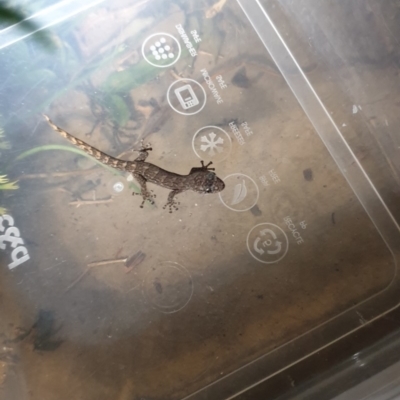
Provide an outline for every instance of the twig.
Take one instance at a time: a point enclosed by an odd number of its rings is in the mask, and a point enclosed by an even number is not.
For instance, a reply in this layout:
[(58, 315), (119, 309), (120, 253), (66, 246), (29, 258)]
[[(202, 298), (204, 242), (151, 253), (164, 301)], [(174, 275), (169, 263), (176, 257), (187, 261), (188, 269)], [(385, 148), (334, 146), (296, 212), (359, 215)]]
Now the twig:
[(64, 292), (65, 293), (66, 293), (70, 290), (83, 279), (84, 276), (90, 271), (90, 267), (87, 267), (85, 271), (74, 281), (68, 286)]
[(81, 206), (89, 205), (106, 204), (111, 203), (113, 202), (113, 198), (109, 198), (111, 199), (97, 200), (83, 200), (73, 201), (69, 203), (69, 205), (74, 206), (75, 206), (78, 208)]
[(88, 174), (93, 172), (96, 170), (92, 169), (88, 169), (86, 170), (77, 170), (62, 172), (47, 173), (29, 174), (24, 174), (17, 178), (18, 181), (26, 179), (40, 179), (56, 177), (68, 177), (68, 176)]
[(121, 258), (115, 259), (98, 261), (87, 264), (87, 267), (83, 273), (74, 281), (68, 286), (64, 292), (65, 294), (69, 291), (81, 281), (89, 272), (93, 267), (101, 266), (119, 263), (124, 263), (126, 268), (127, 268), (126, 273), (129, 273), (133, 268), (137, 266), (145, 260), (146, 254), (140, 251), (128, 257)]
[(111, 264), (124, 262), (124, 264), (127, 260), (127, 257), (123, 258), (109, 260), (105, 260), (96, 262), (89, 263), (88, 266), (88, 267), (92, 267), (99, 266), (107, 265)]

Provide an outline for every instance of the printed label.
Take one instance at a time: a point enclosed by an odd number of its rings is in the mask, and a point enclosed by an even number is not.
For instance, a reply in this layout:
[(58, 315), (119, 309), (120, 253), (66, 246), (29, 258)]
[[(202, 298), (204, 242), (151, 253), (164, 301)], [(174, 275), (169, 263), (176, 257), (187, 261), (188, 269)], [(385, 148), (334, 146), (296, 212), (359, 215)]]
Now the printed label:
[(265, 187), (269, 186), (269, 183), (267, 177), (264, 175), (263, 175), (259, 177), (259, 179), (261, 182)]
[[(288, 227), (292, 234), (297, 244), (301, 244), (304, 243), (304, 239), (302, 238), (301, 234), (292, 220), (289, 216), (288, 216), (284, 218), (284, 221)], [(302, 229), (306, 229), (306, 222), (304, 221), (303, 220), (300, 224), (300, 225)]]
[(228, 87), (223, 78), (222, 75), (218, 75), (216, 78), (217, 81), (221, 89), (226, 89)]
[(239, 127), (237, 122), (234, 120), (229, 123), (229, 126), (232, 132), (240, 145), (244, 145), (246, 142), (244, 136), (245, 135), (247, 137), (249, 137), (253, 135), (253, 131), (251, 129), (249, 125), (246, 121), (240, 124), (240, 126), (244, 132), (244, 134), (244, 135), (243, 135)]
[(233, 134), (237, 140), (240, 145), (244, 145), (245, 143), (245, 141), (238, 127), (234, 121), (233, 121), (229, 123), (229, 126)]
[(276, 170), (272, 169), (269, 171), (269, 175), (274, 183), (277, 184), (281, 182), (281, 181), (278, 175), (275, 171)]
[(246, 135), (246, 136), (250, 136), (253, 135), (253, 132), (250, 127), (248, 123), (246, 121), (242, 123), (241, 126), (243, 129)]
[[(196, 57), (197, 56), (197, 52), (190, 40), (183, 27), (181, 24), (179, 24), (175, 26), (175, 27), (180, 35), (191, 56)], [(193, 37), (196, 42), (201, 40), (197, 34), (197, 31), (193, 31), (191, 32)], [(195, 35), (192, 33), (195, 32)]]
[(30, 259), (27, 248), (24, 246), (24, 241), (20, 236), (20, 232), (18, 228), (14, 226), (14, 219), (9, 215), (0, 216), (0, 233), (5, 233), (0, 235), (0, 249), (5, 250), (7, 246), (13, 248), (11, 254), (11, 258), (12, 262), (8, 266), (9, 269), (12, 269), (22, 264)]
[(197, 30), (193, 30), (192, 29), (191, 34), (195, 42), (198, 43), (202, 41), (198, 33), (197, 34)]
[(209, 88), (210, 91), (217, 103), (218, 104), (222, 104), (223, 102), (223, 100), (220, 94), (219, 93), (217, 88), (209, 74), (207, 70), (203, 68), (200, 72), (201, 72), (206, 83)]

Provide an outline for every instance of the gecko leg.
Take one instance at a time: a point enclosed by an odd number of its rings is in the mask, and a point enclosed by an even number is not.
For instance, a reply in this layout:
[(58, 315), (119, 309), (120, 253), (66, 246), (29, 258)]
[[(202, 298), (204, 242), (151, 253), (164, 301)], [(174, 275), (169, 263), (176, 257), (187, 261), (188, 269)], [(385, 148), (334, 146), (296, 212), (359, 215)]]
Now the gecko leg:
[(169, 209), (169, 213), (172, 213), (172, 209), (178, 210), (178, 207), (177, 207), (180, 203), (175, 200), (177, 199), (174, 199), (175, 196), (180, 193), (184, 191), (182, 190), (172, 190), (169, 194), (167, 202), (164, 206), (163, 209), (165, 209), (168, 205)]
[(201, 163), (202, 167), (201, 168), (205, 170), (213, 170), (214, 172), (215, 168), (210, 168), (208, 167), (214, 163), (211, 161), (206, 165), (204, 165), (204, 161), (202, 160), (201, 159)]
[(141, 144), (139, 149), (135, 151), (137, 151), (139, 152), (139, 156), (134, 160), (137, 161), (145, 161), (149, 154), (148, 152), (152, 150), (150, 144), (143, 145), (143, 140), (141, 140)]
[(211, 161), (206, 165), (204, 165), (204, 161), (202, 159), (201, 162), (201, 167), (193, 167), (190, 172), (189, 174), (190, 174), (201, 171), (215, 171), (215, 168), (209, 168), (209, 166), (213, 164)]
[[(138, 174), (133, 174), (133, 175), (139, 184), (141, 189), (141, 191), (140, 195), (141, 195), (143, 200), (139, 208), (143, 208), (145, 201), (147, 200), (152, 204), (154, 204), (154, 200), (152, 199), (156, 196), (152, 194), (151, 194), (149, 190), (147, 189), (146, 180), (142, 175)], [(134, 195), (137, 193), (133, 193)]]

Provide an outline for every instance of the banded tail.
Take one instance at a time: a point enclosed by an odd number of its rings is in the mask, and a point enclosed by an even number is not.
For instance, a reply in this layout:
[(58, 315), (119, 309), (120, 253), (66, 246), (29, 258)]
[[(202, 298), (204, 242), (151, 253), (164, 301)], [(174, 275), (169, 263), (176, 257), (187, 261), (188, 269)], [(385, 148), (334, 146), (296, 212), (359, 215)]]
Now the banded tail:
[(130, 164), (135, 164), (131, 161), (126, 161), (110, 156), (79, 139), (57, 126), (52, 121), (48, 116), (43, 114), (44, 117), (52, 128), (54, 130), (60, 134), (60, 135), (68, 140), (77, 147), (104, 164), (120, 170), (126, 170), (126, 167)]

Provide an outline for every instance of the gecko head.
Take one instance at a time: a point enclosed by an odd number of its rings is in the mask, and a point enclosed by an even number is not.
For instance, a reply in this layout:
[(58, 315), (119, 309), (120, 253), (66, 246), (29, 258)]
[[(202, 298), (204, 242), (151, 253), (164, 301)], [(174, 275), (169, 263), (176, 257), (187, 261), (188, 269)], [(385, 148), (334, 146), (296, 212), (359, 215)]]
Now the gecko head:
[(208, 171), (204, 176), (200, 191), (203, 193), (208, 194), (220, 192), (225, 188), (225, 185), (223, 181), (219, 178), (217, 176), (214, 172)]

